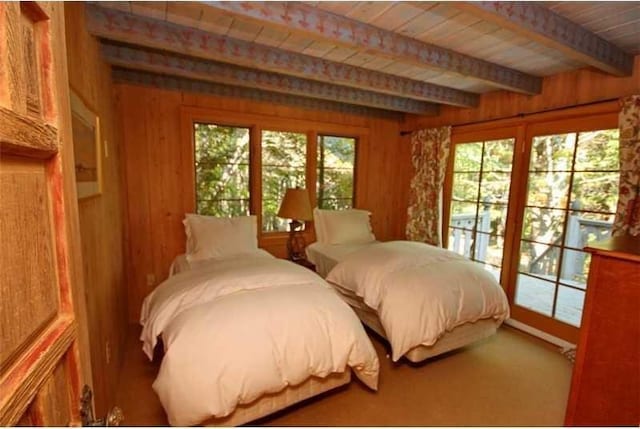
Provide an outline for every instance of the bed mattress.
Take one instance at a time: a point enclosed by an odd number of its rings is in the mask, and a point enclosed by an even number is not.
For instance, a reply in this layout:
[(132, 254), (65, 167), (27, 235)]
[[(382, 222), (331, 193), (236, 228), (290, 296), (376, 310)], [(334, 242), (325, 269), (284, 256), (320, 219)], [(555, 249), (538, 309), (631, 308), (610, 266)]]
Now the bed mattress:
[(247, 404), (239, 404), (233, 413), (223, 418), (213, 418), (203, 423), (204, 426), (238, 426), (258, 419), (279, 411), (299, 402), (349, 383), (351, 378), (351, 370), (340, 373), (334, 373), (324, 378), (315, 377), (311, 377), (301, 384), (294, 386), (289, 386), (280, 392), (264, 395), (252, 402)]

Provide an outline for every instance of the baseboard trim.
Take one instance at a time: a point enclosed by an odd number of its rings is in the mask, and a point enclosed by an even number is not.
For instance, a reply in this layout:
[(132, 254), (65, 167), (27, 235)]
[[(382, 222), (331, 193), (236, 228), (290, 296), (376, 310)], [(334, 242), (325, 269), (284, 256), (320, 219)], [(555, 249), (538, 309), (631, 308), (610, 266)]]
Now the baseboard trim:
[(539, 338), (550, 343), (558, 346), (565, 350), (575, 347), (575, 344), (571, 343), (567, 341), (549, 334), (545, 332), (525, 324), (514, 319), (509, 318), (504, 323), (507, 325)]

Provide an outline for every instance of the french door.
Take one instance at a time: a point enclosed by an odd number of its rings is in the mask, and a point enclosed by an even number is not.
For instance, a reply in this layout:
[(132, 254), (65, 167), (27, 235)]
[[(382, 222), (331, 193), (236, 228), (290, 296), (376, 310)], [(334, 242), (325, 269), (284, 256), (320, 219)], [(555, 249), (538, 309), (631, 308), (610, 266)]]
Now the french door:
[(571, 342), (577, 342), (591, 257), (581, 249), (590, 241), (610, 237), (618, 196), (619, 167), (617, 114), (611, 113), (564, 120), (522, 123), (510, 128), (453, 133), (451, 159), (445, 185), (449, 203), (444, 215), (447, 247), (480, 263), (501, 282), (510, 300), (512, 318), (535, 328)]
[(591, 256), (582, 250), (589, 241), (604, 239), (610, 236), (618, 198), (619, 166), (617, 115), (613, 114), (568, 120), (533, 124), (527, 127), (524, 166), (519, 187), (522, 191), (518, 203), (520, 221), (513, 256), (515, 260), (510, 274), (512, 317), (529, 325), (576, 344), (581, 321)]

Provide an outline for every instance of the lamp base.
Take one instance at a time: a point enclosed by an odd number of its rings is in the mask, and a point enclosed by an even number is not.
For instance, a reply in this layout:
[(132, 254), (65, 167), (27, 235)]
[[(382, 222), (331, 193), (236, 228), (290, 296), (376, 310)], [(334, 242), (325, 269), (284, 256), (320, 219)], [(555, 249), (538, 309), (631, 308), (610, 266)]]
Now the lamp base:
[(305, 254), (306, 242), (302, 233), (301, 229), (304, 223), (296, 220), (291, 220), (290, 225), (289, 238), (287, 242), (288, 258), (293, 261), (301, 260), (306, 259)]

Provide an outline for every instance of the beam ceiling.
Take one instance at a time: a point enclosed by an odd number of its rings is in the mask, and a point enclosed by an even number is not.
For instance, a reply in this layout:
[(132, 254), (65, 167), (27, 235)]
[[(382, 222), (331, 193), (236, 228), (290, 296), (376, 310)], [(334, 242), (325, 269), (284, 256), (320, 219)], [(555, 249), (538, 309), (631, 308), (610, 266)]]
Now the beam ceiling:
[(549, 9), (534, 2), (516, 2), (482, 1), (480, 2), (455, 2), (456, 7), (476, 15), (481, 18), (508, 28), (515, 32), (560, 51), (570, 57), (609, 73), (620, 76), (630, 76), (633, 68), (633, 56), (627, 53), (581, 26), (556, 13)]
[(87, 25), (90, 33), (103, 38), (129, 44), (173, 52), (187, 56), (192, 56), (290, 75), (352, 87), (370, 91), (420, 100), (467, 107), (476, 106), (479, 98), (476, 94), (404, 78), (305, 55), (293, 53), (200, 30), (146, 17), (126, 13), (93, 5), (87, 5)]
[(103, 43), (102, 48), (103, 56), (110, 64), (130, 69), (141, 70), (173, 76), (180, 76), (191, 79), (259, 89), (302, 96), (313, 94), (313, 98), (317, 98), (381, 109), (428, 115), (435, 115), (438, 111), (437, 105), (416, 100), (320, 82), (216, 62), (173, 54), (107, 43)]
[(299, 2), (251, 2), (205, 1), (206, 6), (238, 16), (279, 26), (286, 29), (312, 35), (343, 46), (363, 48), (368, 52), (412, 65), (432, 68), (455, 73), (466, 78), (473, 78), (498, 87), (522, 93), (533, 94), (539, 93), (541, 89), (541, 79), (513, 69), (495, 64), (465, 55), (389, 31), (346, 17), (327, 12)]
[(337, 112), (348, 114), (356, 114), (383, 118), (401, 120), (403, 113), (343, 103), (267, 91), (263, 90), (257, 91), (252, 89), (180, 77), (163, 75), (136, 70), (114, 67), (112, 75), (115, 82), (127, 84), (149, 86), (162, 89), (182, 91), (200, 94), (209, 94), (219, 96), (237, 98), (243, 98), (280, 105), (288, 105), (294, 107)]

